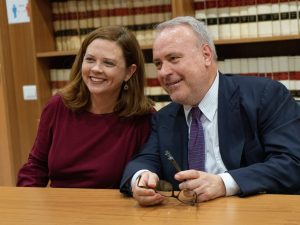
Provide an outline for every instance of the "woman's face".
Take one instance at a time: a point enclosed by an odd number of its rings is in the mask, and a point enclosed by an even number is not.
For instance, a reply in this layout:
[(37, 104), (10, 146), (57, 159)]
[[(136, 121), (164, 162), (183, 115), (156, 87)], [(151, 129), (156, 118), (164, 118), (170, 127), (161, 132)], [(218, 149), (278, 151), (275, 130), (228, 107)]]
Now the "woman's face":
[(112, 41), (100, 39), (96, 39), (89, 44), (89, 45), (84, 56), (82, 64), (82, 76), (83, 80), (90, 91), (91, 97), (117, 101), (118, 96), (123, 82), (129, 80), (129, 79), (133, 73), (131, 67), (127, 68), (121, 47)]

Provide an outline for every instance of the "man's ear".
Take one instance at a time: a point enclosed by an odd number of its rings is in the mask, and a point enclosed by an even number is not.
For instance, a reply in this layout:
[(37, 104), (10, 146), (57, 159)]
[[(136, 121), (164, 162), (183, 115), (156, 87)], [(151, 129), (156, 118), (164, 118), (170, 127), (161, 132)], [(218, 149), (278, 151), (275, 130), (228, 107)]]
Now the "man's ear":
[(126, 81), (127, 82), (132, 76), (135, 72), (137, 67), (136, 64), (134, 64), (130, 65), (127, 69), (127, 71), (124, 81)]
[(213, 60), (213, 54), (211, 48), (206, 44), (205, 43), (202, 47), (202, 51), (205, 63), (206, 66), (212, 65), (211, 64)]

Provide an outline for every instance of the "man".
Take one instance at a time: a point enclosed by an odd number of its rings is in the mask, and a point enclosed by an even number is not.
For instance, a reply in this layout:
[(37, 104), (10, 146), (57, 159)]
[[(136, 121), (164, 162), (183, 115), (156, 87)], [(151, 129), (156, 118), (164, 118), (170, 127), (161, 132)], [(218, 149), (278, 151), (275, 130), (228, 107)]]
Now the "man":
[[(156, 38), (153, 47), (153, 60), (158, 72), (158, 78), (162, 86), (169, 94), (173, 102), (158, 112), (153, 118), (152, 131), (148, 141), (142, 150), (128, 165), (124, 172), (121, 184), (121, 192), (131, 194), (142, 205), (154, 205), (162, 202), (165, 198), (154, 190), (159, 179), (170, 181), (176, 189), (187, 189), (196, 193), (198, 202), (206, 201), (223, 196), (237, 195), (244, 196), (260, 193), (277, 193), (300, 194), (300, 108), (285, 87), (278, 82), (263, 78), (236, 76), (238, 75), (225, 75), (218, 72), (216, 62), (217, 58), (214, 45), (205, 25), (191, 17), (178, 17), (158, 25)], [(204, 138), (199, 145), (204, 145), (204, 156), (198, 157), (198, 161), (204, 158), (204, 170), (193, 169), (194, 157), (190, 153), (194, 139), (192, 130), (193, 124), (190, 113), (192, 107), (201, 110), (201, 122), (204, 134)], [(165, 150), (169, 150), (183, 171), (177, 173), (165, 155)], [(139, 185), (136, 179), (140, 174)]]

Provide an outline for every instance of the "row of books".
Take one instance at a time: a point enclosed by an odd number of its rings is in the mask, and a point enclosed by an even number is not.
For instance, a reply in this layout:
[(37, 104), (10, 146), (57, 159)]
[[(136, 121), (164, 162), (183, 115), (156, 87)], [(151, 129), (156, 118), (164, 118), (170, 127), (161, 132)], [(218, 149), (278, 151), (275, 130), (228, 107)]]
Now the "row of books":
[[(300, 92), (300, 56), (275, 56), (273, 57), (245, 58), (227, 59), (222, 61), (218, 61), (218, 68), (221, 72), (228, 73), (232, 73), (239, 74), (247, 76), (255, 76), (266, 77), (271, 79), (280, 81), (282, 83), (290, 90)], [(300, 97), (300, 95), (297, 96)]]
[[(67, 68), (53, 68), (51, 69), (50, 70), (50, 76), (51, 88), (54, 95), (57, 91), (57, 90), (65, 86), (68, 82), (70, 78), (70, 75), (71, 69)], [(146, 86), (153, 87), (160, 86), (160, 85), (156, 77), (156, 69), (153, 63), (145, 63), (145, 71), (147, 75)], [(147, 95), (151, 95), (152, 94), (149, 90), (145, 90)]]
[[(295, 98), (300, 98), (300, 56), (275, 56), (273, 57), (245, 58), (241, 58), (221, 60), (218, 61), (218, 69), (223, 73), (229, 73), (238, 74), (246, 76), (253, 76), (266, 77), (275, 80), (277, 80), (285, 85), (291, 92)], [(158, 110), (170, 102), (170, 98), (162, 87), (161, 87), (156, 75), (156, 70), (153, 63), (146, 63), (145, 68), (147, 76), (146, 81), (145, 94), (155, 101), (155, 108)], [(56, 94), (57, 90), (63, 87), (68, 83), (70, 74), (70, 69), (50, 69), (50, 77), (52, 92), (52, 94)]]
[[(158, 110), (169, 103), (170, 102), (170, 98), (164, 90), (160, 85), (156, 77), (156, 71), (155, 67), (153, 63), (146, 63), (145, 66), (146, 74), (148, 74), (146, 81), (145, 94), (155, 102), (155, 106), (156, 110)], [(69, 82), (71, 69), (58, 69), (52, 68), (54, 69), (50, 69), (50, 83), (51, 87), (52, 95), (56, 94), (59, 89), (62, 88)]]
[(171, 18), (171, 0), (67, 0), (63, 1), (55, 0), (52, 3), (52, 18), (56, 48), (58, 51), (79, 49), (80, 45), (87, 33), (101, 26), (114, 25), (122, 25), (127, 27), (134, 32), (141, 46), (142, 45), (151, 45), (154, 37), (153, 27), (160, 22)]
[(214, 40), (235, 39), (245, 38), (266, 37), (286, 35), (296, 35), (300, 33), (300, 24), (299, 20), (300, 16), (300, 2), (297, 0), (194, 0), (195, 16), (196, 18), (205, 22), (208, 26), (214, 39)]

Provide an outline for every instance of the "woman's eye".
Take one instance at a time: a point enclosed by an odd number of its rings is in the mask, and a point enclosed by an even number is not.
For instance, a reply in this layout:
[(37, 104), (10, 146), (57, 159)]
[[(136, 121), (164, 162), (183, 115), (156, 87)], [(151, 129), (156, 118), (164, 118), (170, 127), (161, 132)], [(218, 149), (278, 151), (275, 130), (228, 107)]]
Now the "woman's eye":
[(112, 66), (110, 67), (115, 66), (115, 63), (110, 61), (105, 61), (104, 63), (108, 66)]

